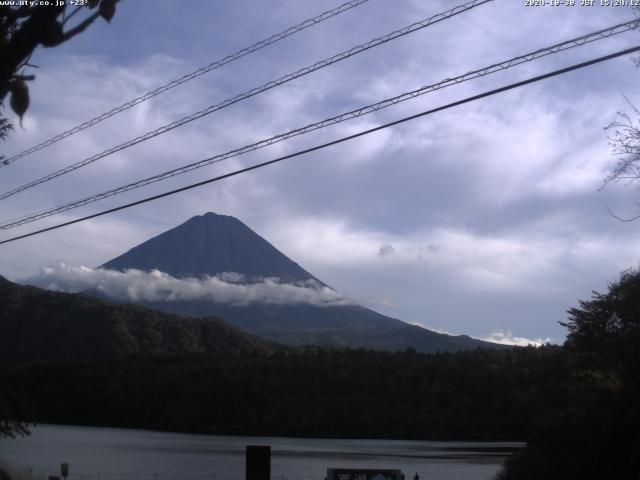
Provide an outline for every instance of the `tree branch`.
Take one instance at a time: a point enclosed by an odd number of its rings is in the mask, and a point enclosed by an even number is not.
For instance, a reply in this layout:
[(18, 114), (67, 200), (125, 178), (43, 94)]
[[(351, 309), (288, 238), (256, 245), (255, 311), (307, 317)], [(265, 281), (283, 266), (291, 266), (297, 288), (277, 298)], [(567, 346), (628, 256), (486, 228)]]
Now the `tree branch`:
[(64, 25), (76, 14), (84, 7), (80, 6), (77, 6), (69, 15), (64, 18), (62, 24)]
[(636, 215), (632, 217), (626, 217), (628, 218), (621, 217), (617, 215), (608, 207), (606, 207), (607, 210), (610, 215), (616, 219), (622, 222), (629, 223), (627, 222), (632, 222), (636, 220), (640, 219), (640, 214)]
[(58, 44), (62, 43), (72, 38), (78, 34), (81, 33), (89, 27), (100, 15), (98, 12), (96, 12), (74, 27), (63, 34), (60, 41), (56, 43)]

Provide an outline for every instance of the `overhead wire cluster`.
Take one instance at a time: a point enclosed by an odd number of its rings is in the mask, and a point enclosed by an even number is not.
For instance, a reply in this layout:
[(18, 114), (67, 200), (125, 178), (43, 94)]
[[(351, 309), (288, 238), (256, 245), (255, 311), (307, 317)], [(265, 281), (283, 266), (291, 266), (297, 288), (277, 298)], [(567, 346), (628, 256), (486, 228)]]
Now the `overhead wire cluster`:
[(422, 112), (341, 138), (263, 162), (212, 178), (139, 200), (80, 218), (0, 241), (0, 245), (36, 235), (115, 212), (119, 211), (195, 188), (267, 166), (348, 141), (425, 116), (500, 93), (566, 73), (640, 51), (640, 45), (587, 61), (514, 83)]
[(274, 88), (371, 49), (389, 42), (403, 36), (413, 33), (493, 0), (473, 0), (395, 31), (361, 44), (271, 81), (203, 109), (106, 150), (51, 173), (43, 177), (13, 189), (0, 195), (0, 201), (23, 191), (83, 167), (103, 158), (168, 132), (174, 129)]
[(351, 0), (302, 22), (215, 61), (209, 64), (144, 94), (128, 101), (108, 111), (94, 117), (72, 128), (58, 134), (36, 145), (5, 159), (0, 163), (0, 167), (5, 166), (81, 131), (93, 126), (109, 118), (176, 87), (243, 57), (269, 46), (306, 29), (363, 4), (370, 0)]
[[(8, 229), (29, 223), (170, 178), (298, 136), (352, 119), (363, 116), (434, 91), (511, 68), (540, 58), (639, 28), (640, 20), (634, 19), (534, 51), (450, 78), (352, 110), (268, 138), (109, 190), (0, 224), (0, 229)], [(476, 7), (493, 0), (473, 0), (444, 12), (345, 51), (326, 59), (207, 108), (94, 156), (75, 163), (63, 169), (10, 191), (0, 196), (0, 200), (86, 165), (115, 152), (158, 135), (227, 106), (344, 59)], [(0, 244), (6, 243), (117, 211), (220, 180), (360, 137), (417, 118), (549, 78), (638, 51), (640, 47), (633, 47), (621, 51), (492, 90), (351, 135), (258, 164), (97, 213), (1, 241)], [(361, 2), (346, 2), (352, 8)]]
[(497, 63), (450, 78), (371, 104), (295, 129), (210, 157), (93, 195), (0, 224), (0, 229), (7, 229), (19, 226), (120, 194), (207, 166), (263, 148), (288, 139), (369, 114), (425, 94), (514, 67), (553, 54), (628, 31), (640, 27), (640, 20), (633, 20), (546, 47)]

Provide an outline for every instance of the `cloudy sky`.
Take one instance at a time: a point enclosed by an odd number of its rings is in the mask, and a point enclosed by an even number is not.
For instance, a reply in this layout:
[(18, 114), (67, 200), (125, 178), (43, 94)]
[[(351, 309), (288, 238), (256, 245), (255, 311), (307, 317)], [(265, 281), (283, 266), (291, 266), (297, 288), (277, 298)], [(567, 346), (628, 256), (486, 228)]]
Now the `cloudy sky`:
[[(625, 57), (455, 108), (302, 157), (124, 211), (0, 247), (0, 274), (19, 281), (61, 261), (72, 268), (95, 267), (154, 235), (207, 211), (236, 216), (313, 274), (348, 297), (378, 311), (438, 331), (469, 334), (479, 338), (563, 340), (565, 311), (595, 290), (603, 290), (622, 270), (639, 265), (638, 223), (623, 223), (610, 216), (607, 207), (622, 216), (632, 214), (639, 195), (635, 186), (611, 185), (599, 192), (603, 179), (617, 159), (611, 155), (604, 126), (629, 107), (623, 96), (640, 103), (640, 71)], [(1, 220), (8, 220), (104, 190), (238, 147), (348, 110), (633, 18), (630, 7), (526, 6), (524, 0), (496, 0), (478, 8), (356, 56), (228, 108), (1, 202)], [(101, 20), (81, 36), (58, 48), (38, 51), (31, 62), (39, 66), (31, 91), (32, 105), (21, 127), (1, 146), (5, 155), (16, 153), (134, 97), (339, 4), (339, 0), (304, 2), (298, 0), (190, 1), (123, 0), (110, 26)], [(351, 47), (453, 7), (454, 1), (371, 0), (359, 7), (197, 79), (0, 170), (0, 190), (5, 191)], [(4, 238), (82, 216), (327, 141), (541, 73), (639, 44), (640, 33), (630, 32), (434, 93), (368, 116), (296, 138), (226, 162), (0, 234)]]

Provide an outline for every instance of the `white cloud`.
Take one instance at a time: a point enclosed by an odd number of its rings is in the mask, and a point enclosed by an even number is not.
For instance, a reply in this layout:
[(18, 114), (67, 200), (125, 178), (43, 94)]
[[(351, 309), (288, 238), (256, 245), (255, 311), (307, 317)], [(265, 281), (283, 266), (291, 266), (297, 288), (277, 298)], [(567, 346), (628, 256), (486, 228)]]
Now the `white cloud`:
[(534, 339), (517, 336), (515, 336), (509, 331), (496, 331), (481, 339), (489, 342), (507, 345), (524, 346), (539, 346), (551, 343), (554, 343), (551, 338), (538, 338)]
[(408, 275), (413, 271), (424, 271), (450, 281), (463, 290), (510, 292), (523, 291), (543, 293), (566, 288), (566, 283), (584, 275), (585, 270), (604, 268), (615, 262), (622, 264), (633, 263), (640, 250), (635, 248), (622, 255), (624, 240), (604, 233), (581, 238), (579, 228), (563, 216), (540, 223), (535, 221), (514, 231), (503, 231), (499, 235), (466, 228), (447, 227), (425, 228), (402, 236), (381, 230), (357, 228), (345, 219), (305, 217), (287, 218), (271, 224), (274, 230), (269, 230), (266, 236), (289, 255), (314, 268), (330, 266), (378, 271), (380, 275), (400, 271)]
[[(473, 334), (507, 328), (532, 338), (554, 335), (566, 309), (594, 289), (602, 288), (617, 272), (636, 263), (640, 255), (633, 225), (621, 225), (605, 215), (606, 204), (622, 211), (633, 203), (634, 191), (614, 187), (595, 193), (609, 160), (603, 126), (613, 119), (615, 110), (626, 107), (621, 95), (638, 98), (637, 70), (624, 58), (533, 86), (462, 106), (365, 138), (120, 213), (0, 247), (1, 274), (16, 278), (33, 274), (40, 264), (62, 260), (72, 265), (96, 265), (192, 217), (210, 210), (239, 217), (310, 271), (352, 298), (372, 299), (367, 304), (393, 307), (393, 315)], [(492, 2), (487, 5), (275, 89), (2, 202), (2, 219), (16, 217), (102, 191), (378, 100), (625, 20), (631, 13), (620, 8), (526, 8), (522, 2)], [(133, 97), (248, 44), (319, 12), (312, 2), (285, 1), (275, 9), (264, 2), (198, 1), (198, 8), (184, 9), (169, 2), (157, 13), (171, 18), (171, 28), (160, 39), (155, 25), (139, 21), (139, 13), (155, 7), (151, 0), (137, 0), (140, 6), (101, 29), (93, 28), (62, 48), (37, 50), (33, 62), (41, 66), (31, 87), (32, 103), (23, 129), (17, 128), (3, 146), (3, 154), (15, 153)], [(450, 7), (448, 2), (405, 1), (370, 2), (278, 45), (228, 65), (16, 163), (0, 175), (2, 192), (334, 53)], [(22, 233), (184, 185), (256, 161), (290, 152), (622, 47), (637, 34), (630, 33), (431, 94), (368, 116), (137, 191), (18, 230)], [(378, 256), (382, 245), (393, 245), (393, 255)]]
[(50, 290), (68, 292), (95, 291), (117, 300), (150, 302), (208, 300), (222, 303), (243, 304), (255, 302), (277, 304), (310, 304), (318, 306), (330, 306), (351, 304), (348, 300), (335, 291), (314, 281), (310, 281), (293, 284), (280, 282), (274, 278), (253, 279), (247, 284), (243, 276), (234, 272), (229, 272), (200, 279), (192, 278), (178, 279), (157, 270), (149, 272), (133, 269), (122, 272), (104, 269), (94, 269), (82, 266), (75, 267), (60, 263), (58, 265), (43, 267), (38, 275), (27, 279), (22, 282)]

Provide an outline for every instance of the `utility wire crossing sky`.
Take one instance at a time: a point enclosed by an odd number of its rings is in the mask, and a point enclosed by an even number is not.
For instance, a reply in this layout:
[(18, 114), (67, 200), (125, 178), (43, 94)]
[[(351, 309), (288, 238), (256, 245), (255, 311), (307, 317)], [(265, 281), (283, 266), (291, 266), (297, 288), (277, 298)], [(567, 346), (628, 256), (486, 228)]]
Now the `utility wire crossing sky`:
[(14, 189), (0, 195), (0, 200), (2, 200), (90, 164), (96, 161), (153, 138), (242, 101), (334, 64), (371, 49), (420, 30), (494, 0), (473, 0), (408, 26), (354, 47), (303, 68), (232, 97), (182, 118), (97, 154)]
[[(31, 238), (4, 243), (0, 249), (0, 276), (25, 280), (50, 263), (95, 266), (192, 217), (209, 211), (236, 216), (280, 250), (346, 296), (387, 315), (439, 331), (514, 342), (563, 340), (565, 311), (613, 281), (621, 270), (638, 265), (640, 254), (635, 225), (616, 221), (607, 208), (621, 217), (633, 216), (636, 192), (619, 182), (598, 190), (616, 162), (609, 150), (605, 128), (632, 104), (640, 103), (639, 71), (627, 55), (544, 82), (538, 82), (456, 108), (452, 104), (634, 47), (639, 41), (633, 9), (618, 7), (525, 7), (524, 2), (497, 0), (422, 28), (236, 103), (223, 111), (110, 154), (109, 158), (3, 199), (0, 226), (14, 238), (34, 234)], [(237, 97), (318, 59), (325, 59), (452, 8), (452, 2), (415, 0), (311, 3), (288, 0), (235, 2), (195, 0), (185, 9), (181, 2), (121, 1), (114, 21), (89, 28), (80, 39), (52, 49), (37, 50), (30, 63), (40, 65), (30, 91), (33, 102), (21, 128), (16, 128), (4, 143), (5, 151), (18, 152), (0, 172), (0, 193), (6, 193), (144, 135)], [(261, 169), (259, 175), (239, 174), (267, 162), (312, 151), (313, 162), (288, 162), (285, 168)], [(402, 128), (376, 128), (439, 109), (428, 121), (406, 121)], [(26, 225), (40, 215), (37, 230), (70, 225), (37, 237)], [(214, 188), (196, 190), (190, 186), (223, 178)], [(76, 217), (67, 212), (81, 205), (87, 209)], [(145, 209), (124, 207), (145, 202)]]
[(638, 27), (640, 20), (634, 20), (617, 25), (538, 50), (452, 78), (448, 78), (437, 83), (430, 85), (369, 105), (296, 129), (211, 157), (119, 187), (34, 214), (29, 215), (0, 224), (0, 229), (9, 229), (32, 222), (138, 188), (176, 176), (256, 150), (290, 138), (374, 112), (440, 89), (467, 81), (503, 70), (550, 55), (595, 41), (605, 39), (618, 34), (630, 31)]
[(329, 10), (260, 41), (226, 56), (183, 76), (122, 104), (112, 109), (40, 143), (8, 158), (0, 162), (0, 168), (16, 161), (72, 135), (97, 124), (111, 117), (127, 110), (139, 104), (212, 71), (225, 65), (280, 41), (306, 29), (363, 4), (370, 0), (350, 0), (333, 9)]
[(533, 83), (619, 57), (640, 51), (640, 46), (638, 46), (575, 65), (509, 85), (461, 100), (408, 117), (373, 128), (323, 144), (242, 169), (177, 189), (114, 208), (78, 219), (1, 241), (0, 245), (29, 237), (77, 223), (152, 201), (241, 174), (279, 162), (316, 151), (351, 140), (409, 121), (444, 110)]

